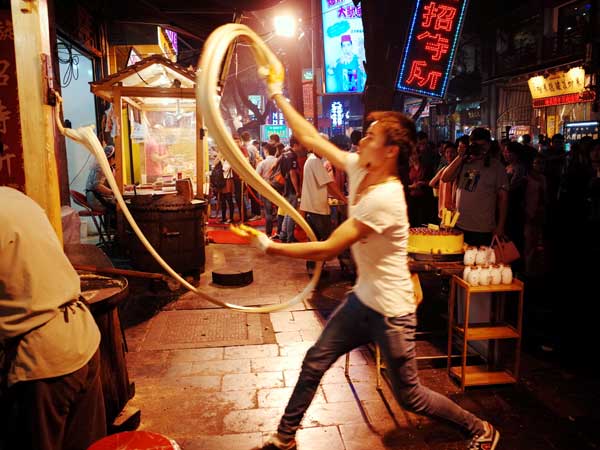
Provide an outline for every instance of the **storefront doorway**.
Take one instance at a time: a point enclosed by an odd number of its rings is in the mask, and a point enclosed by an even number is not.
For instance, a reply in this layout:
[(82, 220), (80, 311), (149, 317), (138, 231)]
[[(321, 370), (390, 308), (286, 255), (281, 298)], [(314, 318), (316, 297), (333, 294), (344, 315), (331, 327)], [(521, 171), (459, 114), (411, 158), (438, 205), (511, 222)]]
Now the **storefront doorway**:
[[(57, 41), (58, 56), (60, 71), (60, 82), (63, 100), (64, 118), (66, 124), (70, 123), (71, 128), (76, 128), (86, 125), (97, 125), (95, 106), (95, 98), (90, 89), (90, 82), (94, 81), (94, 61), (76, 48), (70, 43), (59, 37)], [(66, 139), (69, 189), (85, 193), (85, 186), (90, 166), (94, 161), (94, 157), (84, 148), (70, 139)]]

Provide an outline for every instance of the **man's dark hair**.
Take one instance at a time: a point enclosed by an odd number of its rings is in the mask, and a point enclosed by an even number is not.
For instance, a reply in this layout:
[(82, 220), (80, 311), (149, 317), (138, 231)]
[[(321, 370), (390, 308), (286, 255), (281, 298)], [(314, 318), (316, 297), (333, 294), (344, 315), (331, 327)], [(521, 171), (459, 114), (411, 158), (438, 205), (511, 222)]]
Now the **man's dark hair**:
[(386, 145), (395, 145), (399, 147), (397, 162), (398, 175), (405, 186), (409, 185), (408, 174), (408, 159), (410, 155), (416, 147), (416, 138), (417, 134), (415, 125), (413, 120), (401, 113), (393, 111), (374, 111), (369, 114), (366, 121), (368, 125), (375, 121), (380, 124), (384, 132), (386, 139)]
[(276, 143), (279, 143), (280, 141), (280, 136), (277, 134), (271, 134), (269, 137), (270, 140)]
[(476, 140), (484, 140), (490, 142), (491, 140), (491, 134), (489, 130), (485, 128), (479, 127), (478, 127), (474, 129), (473, 130), (470, 135), (470, 139), (471, 141)]
[(353, 130), (351, 134), (350, 135), (350, 139), (353, 145), (358, 145), (359, 142), (362, 138), (362, 132), (359, 130)]
[(242, 141), (247, 142), (251, 140), (251, 136), (249, 132), (247, 131), (245, 131), (241, 133), (241, 137)]
[(428, 140), (428, 135), (425, 131), (421, 130), (416, 134), (416, 139), (417, 141), (422, 140)]
[(263, 148), (265, 148), (264, 149), (268, 155), (275, 155), (277, 148), (276, 150), (276, 146), (268, 143), (266, 143)]
[(527, 145), (531, 143), (531, 136), (529, 134), (525, 134), (522, 136), (522, 140), (523, 144)]
[(515, 154), (519, 160), (522, 160), (525, 152), (523, 145), (517, 142), (513, 141), (512, 141), (508, 144), (507, 148), (509, 153)]
[(351, 142), (349, 138), (344, 134), (338, 134), (333, 136), (329, 139), (331, 143), (332, 143), (342, 150), (349, 150), (351, 145)]
[(300, 145), (300, 141), (294, 136), (296, 135), (292, 135), (290, 138), (289, 143), (290, 143), (290, 147), (293, 147), (295, 145)]
[(280, 142), (274, 145), (274, 146), (276, 150), (276, 156), (278, 156), (282, 154), (284, 152), (285, 148), (284, 144)]
[(451, 147), (456, 150), (457, 150), (457, 144), (454, 143), (450, 141), (448, 142), (446, 142), (443, 147), (443, 149), (444, 153), (447, 147)]
[(456, 140), (456, 144), (457, 148), (458, 146), (461, 142), (467, 146), (469, 145), (469, 137), (468, 135), (464, 135), (462, 136)]

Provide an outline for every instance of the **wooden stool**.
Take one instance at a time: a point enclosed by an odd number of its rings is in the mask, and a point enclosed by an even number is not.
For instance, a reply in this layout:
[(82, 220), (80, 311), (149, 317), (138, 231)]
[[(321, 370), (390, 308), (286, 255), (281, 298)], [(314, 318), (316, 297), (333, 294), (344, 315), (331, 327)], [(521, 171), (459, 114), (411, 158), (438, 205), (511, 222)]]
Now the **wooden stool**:
[(174, 441), (160, 434), (144, 431), (129, 431), (115, 434), (106, 437), (96, 442), (89, 447), (88, 450), (142, 450), (146, 449), (157, 450), (181, 450), (178, 444)]

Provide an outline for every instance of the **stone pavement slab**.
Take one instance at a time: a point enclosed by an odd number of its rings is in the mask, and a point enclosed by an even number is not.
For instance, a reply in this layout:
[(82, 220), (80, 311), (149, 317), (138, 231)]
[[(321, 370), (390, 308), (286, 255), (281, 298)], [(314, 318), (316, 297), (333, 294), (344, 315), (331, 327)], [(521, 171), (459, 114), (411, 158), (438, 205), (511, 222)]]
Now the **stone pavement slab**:
[[(154, 321), (165, 314), (217, 310), (214, 306), (204, 304), (182, 292), (179, 297), (164, 304), (146, 320), (129, 322), (126, 332), (128, 347), (127, 362), (130, 378), (136, 384), (136, 394), (130, 403), (142, 410), (141, 429), (162, 433), (176, 440), (184, 450), (248, 450), (261, 446), (269, 433), (274, 432), (297, 379), (302, 359), (319, 334), (325, 317), (337, 306), (348, 285), (333, 279), (327, 296), (317, 295), (287, 310), (267, 315), (275, 337), (272, 343), (255, 344), (248, 340), (239, 345), (224, 345), (208, 348), (181, 348), (151, 332)], [(350, 381), (344, 376), (345, 358), (340, 358), (324, 377), (297, 435), (300, 450), (453, 450), (466, 448), (467, 437), (454, 427), (407, 412), (395, 402), (389, 387), (384, 381), (381, 392), (375, 388), (375, 367), (372, 353), (366, 348), (359, 348), (350, 353)], [(418, 371), (423, 384), (446, 395), (464, 407), (493, 422), (503, 432), (499, 449), (522, 450), (590, 450), (600, 448), (591, 437), (598, 426), (582, 421), (595, 413), (582, 407), (586, 396), (580, 396), (569, 402), (561, 399), (572, 380), (562, 376), (561, 370), (551, 366), (538, 366), (531, 370), (535, 363), (525, 357), (523, 361), (523, 381), (516, 386), (478, 388), (462, 393), (448, 377), (445, 369), (428, 368)], [(243, 293), (210, 285), (204, 274), (199, 283), (223, 298), (236, 299), (253, 304), (283, 302), (302, 289), (307, 280), (303, 262), (282, 258), (270, 262), (260, 258), (251, 261), (256, 269), (254, 285)], [(212, 245), (207, 248), (211, 263), (229, 261), (240, 263), (255, 256), (245, 248)], [(156, 340), (168, 343), (162, 350), (145, 350), (145, 343)], [(588, 398), (597, 397), (596, 383), (582, 384)], [(539, 391), (547, 376), (554, 387)], [(275, 269), (281, 285), (274, 289), (272, 273)], [(586, 424), (586, 434), (582, 434), (581, 424)], [(144, 298), (144, 308), (152, 301)]]

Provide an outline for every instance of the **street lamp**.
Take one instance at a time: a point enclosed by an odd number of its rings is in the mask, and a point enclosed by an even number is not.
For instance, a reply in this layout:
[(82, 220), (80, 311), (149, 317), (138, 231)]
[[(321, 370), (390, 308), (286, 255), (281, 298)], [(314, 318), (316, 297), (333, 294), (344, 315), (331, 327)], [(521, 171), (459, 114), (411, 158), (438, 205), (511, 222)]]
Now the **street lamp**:
[(295, 19), (291, 16), (276, 16), (274, 19), (275, 34), (279, 36), (286, 37), (290, 38), (295, 36), (296, 30), (296, 26)]
[[(318, 129), (317, 93), (316, 58), (315, 46), (317, 25), (316, 14), (316, 0), (310, 0), (311, 4), (311, 26), (310, 24), (311, 38), (310, 48), (311, 54), (312, 90), (312, 113), (313, 125)], [(289, 38), (296, 37), (297, 30), (296, 29), (297, 21), (292, 15), (282, 15), (274, 17), (275, 35)], [(302, 39), (306, 33), (301, 29), (299, 33), (298, 40)]]

